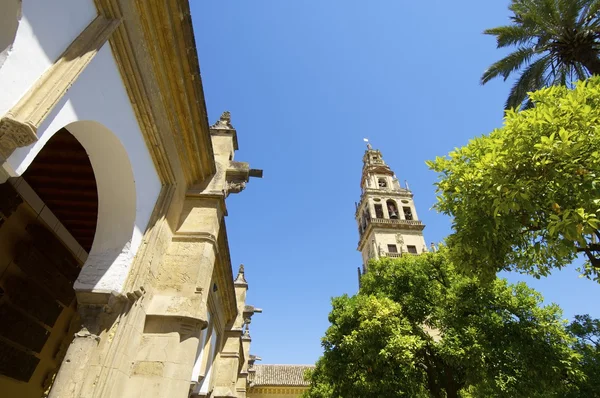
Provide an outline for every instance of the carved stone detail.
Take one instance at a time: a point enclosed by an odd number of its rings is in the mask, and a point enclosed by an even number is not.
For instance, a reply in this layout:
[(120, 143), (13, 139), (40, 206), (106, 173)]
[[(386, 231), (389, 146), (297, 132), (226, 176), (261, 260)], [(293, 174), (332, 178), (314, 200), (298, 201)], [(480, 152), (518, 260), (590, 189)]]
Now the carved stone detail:
[(182, 320), (180, 324), (180, 336), (185, 339), (186, 338), (190, 337), (199, 332), (200, 328), (200, 324), (199, 322), (195, 322), (188, 320)]
[(245, 189), (246, 185), (246, 181), (227, 181), (227, 193), (239, 193)]
[(224, 111), (226, 112), (223, 112), (219, 119), (215, 124), (210, 127), (212, 129), (229, 129), (233, 130), (234, 128), (231, 123), (231, 115), (229, 111)]
[(9, 113), (0, 120), (0, 152), (4, 157), (8, 157), (16, 148), (31, 145), (37, 141), (36, 128), (31, 123), (25, 122), (15, 119), (15, 116)]

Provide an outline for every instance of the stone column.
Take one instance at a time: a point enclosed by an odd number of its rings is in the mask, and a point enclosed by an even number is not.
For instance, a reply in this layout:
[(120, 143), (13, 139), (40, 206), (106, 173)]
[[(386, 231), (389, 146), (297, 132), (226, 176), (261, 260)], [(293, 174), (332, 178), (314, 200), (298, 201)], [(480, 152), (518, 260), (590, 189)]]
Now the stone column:
[(250, 347), (251, 339), (249, 335), (243, 335), (241, 340), (243, 356), (244, 360), (240, 370), (237, 384), (237, 393), (238, 398), (245, 398), (248, 385), (250, 352)]
[[(101, 294), (88, 293), (82, 297), (77, 296), (81, 328), (74, 336), (60, 367), (50, 391), (49, 398), (72, 398), (84, 396), (89, 396), (93, 388), (95, 376), (99, 371), (99, 363), (102, 339), (106, 337), (106, 332), (114, 323), (117, 316), (123, 310), (123, 305), (127, 300)], [(114, 312), (109, 308), (115, 308)]]
[(86, 379), (86, 371), (93, 355), (100, 341), (99, 332), (99, 326), (98, 318), (102, 310), (101, 306), (84, 306), (78, 308), (82, 321), (82, 327), (80, 331), (75, 334), (74, 339), (70, 345), (51, 389), (49, 396), (51, 398), (56, 398), (79, 397)]
[(144, 398), (173, 396), (174, 397), (187, 397), (201, 332), (208, 324), (207, 306), (208, 294), (212, 287), (212, 277), (218, 250), (218, 238), (223, 215), (223, 197), (210, 197), (199, 194), (187, 196), (184, 204), (179, 226), (174, 235), (156, 276), (155, 292), (146, 311), (146, 319), (139, 350), (136, 356), (128, 389)]
[(242, 329), (238, 330), (229, 330), (224, 333), (225, 343), (221, 352), (218, 357), (215, 375), (214, 389), (211, 397), (220, 398), (237, 398), (237, 394), (236, 390), (239, 370), (241, 346), (240, 345), (240, 339), (242, 335)]
[(390, 219), (389, 210), (388, 212), (387, 203), (386, 201), (382, 199), (381, 206), (382, 204), (383, 211), (383, 215), (385, 219)]

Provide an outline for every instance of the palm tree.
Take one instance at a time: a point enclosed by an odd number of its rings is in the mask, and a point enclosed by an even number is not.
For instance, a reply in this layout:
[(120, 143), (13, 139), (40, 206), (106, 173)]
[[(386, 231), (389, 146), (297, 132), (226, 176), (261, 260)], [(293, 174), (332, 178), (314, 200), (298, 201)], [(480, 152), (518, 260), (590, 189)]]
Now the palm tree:
[(583, 80), (594, 74), (600, 74), (600, 0), (513, 0), (509, 8), (513, 13), (512, 24), (487, 30), (483, 33), (496, 36), (498, 48), (516, 46), (516, 50), (489, 67), (480, 79), (483, 85), (495, 77), (502, 76), (505, 80), (514, 72), (522, 68), (521, 74), (512, 88), (505, 105), (506, 109), (532, 106), (526, 93), (551, 85), (570, 85), (577, 80)]

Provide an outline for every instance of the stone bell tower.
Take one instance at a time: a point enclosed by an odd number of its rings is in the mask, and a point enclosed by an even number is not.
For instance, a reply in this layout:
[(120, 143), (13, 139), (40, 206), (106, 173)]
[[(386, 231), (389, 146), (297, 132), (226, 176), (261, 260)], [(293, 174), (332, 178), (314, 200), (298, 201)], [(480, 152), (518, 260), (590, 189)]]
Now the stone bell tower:
[(413, 199), (413, 195), (406, 184), (402, 187), (394, 173), (384, 161), (380, 151), (372, 148), (368, 143), (367, 148), (363, 157), (363, 165), (361, 183), (361, 195), (360, 202), (356, 204), (356, 211), (355, 216), (358, 224), (359, 236), (358, 250), (362, 253), (363, 263), (362, 273), (368, 272), (368, 261), (373, 258), (388, 257), (399, 257), (405, 254), (418, 254), (427, 251), (422, 231), (425, 227), (418, 217)]

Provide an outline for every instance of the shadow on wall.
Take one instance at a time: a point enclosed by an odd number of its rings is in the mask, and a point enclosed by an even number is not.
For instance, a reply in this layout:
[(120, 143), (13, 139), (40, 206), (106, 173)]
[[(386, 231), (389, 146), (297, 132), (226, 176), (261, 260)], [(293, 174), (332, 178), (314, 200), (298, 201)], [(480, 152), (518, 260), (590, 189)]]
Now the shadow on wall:
[[(17, 35), (23, 36), (26, 43), (30, 46), (39, 47), (50, 64), (55, 63), (69, 46), (96, 17), (97, 11), (92, 1), (55, 0), (51, 1), (43, 0), (0, 0), (0, 67), (8, 59), (15, 43), (19, 46), (25, 43), (17, 39)], [(24, 52), (33, 55), (31, 48)], [(23, 49), (15, 47), (13, 51), (20, 51)]]
[(15, 40), (18, 26), (22, 16), (21, 9), (22, 0), (3, 0), (0, 9), (0, 68), (7, 58)]

